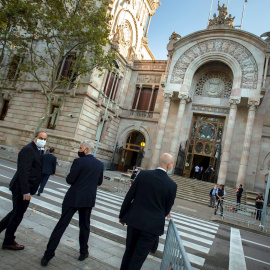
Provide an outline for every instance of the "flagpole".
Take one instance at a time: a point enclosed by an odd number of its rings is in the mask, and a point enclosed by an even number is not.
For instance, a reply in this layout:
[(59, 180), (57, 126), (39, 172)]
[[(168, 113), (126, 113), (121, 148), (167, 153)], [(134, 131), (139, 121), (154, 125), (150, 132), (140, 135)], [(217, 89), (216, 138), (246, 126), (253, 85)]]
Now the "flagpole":
[(213, 2), (213, 0), (211, 2), (211, 3), (209, 15), (208, 20), (207, 26), (208, 26), (211, 15), (212, 8)]
[(227, 0), (227, 10), (228, 12), (229, 1), (230, 0)]
[(244, 0), (244, 2), (242, 14), (241, 24), (240, 29), (242, 29), (243, 20), (244, 16), (245, 8), (246, 0)]

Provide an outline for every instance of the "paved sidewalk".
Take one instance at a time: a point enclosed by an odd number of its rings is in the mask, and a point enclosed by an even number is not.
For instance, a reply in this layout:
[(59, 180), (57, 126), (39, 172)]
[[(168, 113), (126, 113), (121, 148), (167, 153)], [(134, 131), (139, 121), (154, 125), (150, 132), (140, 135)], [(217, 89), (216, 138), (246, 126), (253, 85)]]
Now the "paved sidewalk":
[[(51, 260), (46, 268), (42, 267), (40, 263), (41, 258), (46, 248), (47, 243), (52, 231), (58, 220), (45, 214), (29, 208), (25, 214), (24, 218), (16, 233), (16, 241), (20, 244), (25, 245), (25, 249), (21, 251), (4, 250), (0, 249), (0, 269), (10, 270), (11, 269), (16, 270), (27, 269), (46, 269), (50, 270), (54, 269), (77, 270), (77, 269), (104, 270), (110, 270), (119, 269), (124, 251), (124, 245), (115, 242), (95, 234), (91, 233), (89, 241), (89, 249), (90, 257), (81, 262), (77, 260), (79, 255), (79, 251), (78, 234), (79, 230), (77, 226), (71, 225), (68, 227), (56, 251), (56, 256)], [(155, 270), (160, 268), (160, 259), (149, 256), (141, 270)], [(0, 210), (0, 219), (10, 211), (11, 207), (11, 201), (1, 197)], [(1, 246), (4, 236), (4, 232), (0, 234), (0, 242)]]

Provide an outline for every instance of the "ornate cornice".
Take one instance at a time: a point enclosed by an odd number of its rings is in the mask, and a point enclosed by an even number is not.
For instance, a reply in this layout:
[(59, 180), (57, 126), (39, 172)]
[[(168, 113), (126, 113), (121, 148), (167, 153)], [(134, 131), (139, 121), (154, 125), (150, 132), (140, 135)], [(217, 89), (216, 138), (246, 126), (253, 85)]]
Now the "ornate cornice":
[(11, 100), (12, 99), (14, 95), (14, 91), (4, 90), (3, 89), (1, 94), (4, 100)]
[(163, 93), (164, 98), (165, 96), (165, 101), (170, 101), (171, 97), (172, 99), (173, 93)]
[(235, 59), (239, 64), (241, 68), (242, 73), (241, 88), (253, 89), (257, 89), (258, 79), (258, 66), (256, 61), (253, 55), (246, 47), (239, 43), (229, 39), (219, 38), (217, 39), (210, 39), (196, 44), (186, 50), (178, 59), (173, 69), (170, 82), (173, 84), (179, 84), (183, 83), (187, 70), (192, 62), (203, 55), (213, 53), (227, 54)]
[(230, 97), (229, 103), (231, 104), (229, 105), (236, 105), (240, 104), (241, 100), (241, 97)]
[(181, 101), (184, 100), (186, 101), (184, 102), (191, 102), (191, 98), (188, 93), (180, 93), (179, 92), (178, 97)]

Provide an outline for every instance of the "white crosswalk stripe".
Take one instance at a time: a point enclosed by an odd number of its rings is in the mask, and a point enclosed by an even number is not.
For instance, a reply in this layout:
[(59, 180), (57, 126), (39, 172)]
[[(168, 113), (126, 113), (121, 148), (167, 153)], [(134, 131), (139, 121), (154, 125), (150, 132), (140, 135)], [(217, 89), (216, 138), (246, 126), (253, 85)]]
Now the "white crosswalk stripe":
[[(171, 215), (176, 225), (183, 243), (187, 251), (188, 257), (192, 264), (198, 267), (203, 266), (205, 261), (205, 257), (209, 252), (214, 239), (220, 225), (214, 223), (191, 217), (175, 212), (171, 212)], [(118, 217), (123, 198), (123, 197), (101, 190), (98, 190), (97, 194), (96, 205), (92, 211), (91, 220), (91, 226), (99, 229), (110, 234), (121, 238), (124, 242), (126, 235), (126, 227), (121, 226), (119, 223)], [(39, 197), (33, 196), (31, 200), (32, 203), (38, 206), (51, 211), (57, 214), (61, 214), (61, 205), (67, 189), (68, 185), (54, 181), (48, 180), (56, 185), (54, 189), (50, 188), (45, 188), (45, 192)], [(166, 235), (164, 234), (160, 239), (158, 250), (163, 252)], [(7, 194), (11, 194), (7, 187), (0, 187), (0, 191)], [(78, 220), (78, 214), (74, 214), (73, 220)], [(165, 233), (168, 225), (167, 219), (166, 222)], [(0, 200), (4, 197), (0, 196)]]

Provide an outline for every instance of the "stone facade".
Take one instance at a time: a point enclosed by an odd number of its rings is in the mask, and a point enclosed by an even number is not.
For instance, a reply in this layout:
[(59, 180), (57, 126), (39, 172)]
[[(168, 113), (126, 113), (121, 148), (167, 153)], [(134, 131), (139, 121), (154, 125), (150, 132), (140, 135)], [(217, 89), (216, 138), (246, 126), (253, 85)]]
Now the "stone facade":
[[(170, 152), (177, 160), (177, 171), (190, 178), (195, 163), (207, 164), (212, 163), (216, 170), (217, 183), (235, 186), (242, 183), (246, 189), (258, 191), (265, 189), (265, 179), (270, 168), (270, 95), (270, 69), (269, 64), (270, 50), (269, 33), (262, 34), (265, 40), (250, 33), (235, 29), (233, 25), (233, 18), (227, 14), (224, 6), (219, 7), (220, 14), (211, 20), (207, 29), (182, 37), (174, 32), (169, 39), (167, 61), (156, 60), (148, 46), (147, 35), (151, 18), (160, 4), (157, 0), (110, 1), (110, 11), (113, 16), (110, 36), (111, 44), (118, 52), (117, 61), (118, 75), (121, 80), (113, 101), (108, 99), (106, 92), (108, 72), (93, 72), (83, 85), (79, 85), (76, 91), (71, 90), (59, 114), (56, 127), (48, 130), (46, 122), (43, 127), (49, 134), (48, 145), (55, 147), (57, 158), (71, 162), (76, 156), (79, 142), (87, 138), (96, 144), (99, 132), (101, 134), (97, 155), (102, 161), (111, 162), (119, 169), (125, 170), (140, 162), (143, 168), (155, 168), (161, 152)], [(20, 148), (30, 141), (36, 124), (43, 115), (46, 107), (46, 101), (38, 86), (31, 82), (27, 82), (22, 85), (12, 85), (1, 90), (0, 101), (0, 112), (5, 105), (8, 109), (5, 119), (0, 121), (0, 144)], [(62, 97), (60, 92), (55, 94), (53, 105), (59, 105)], [(146, 144), (142, 148), (138, 138)], [(105, 109), (108, 103), (108, 111), (105, 116)], [(199, 145), (201, 152), (197, 153)]]

